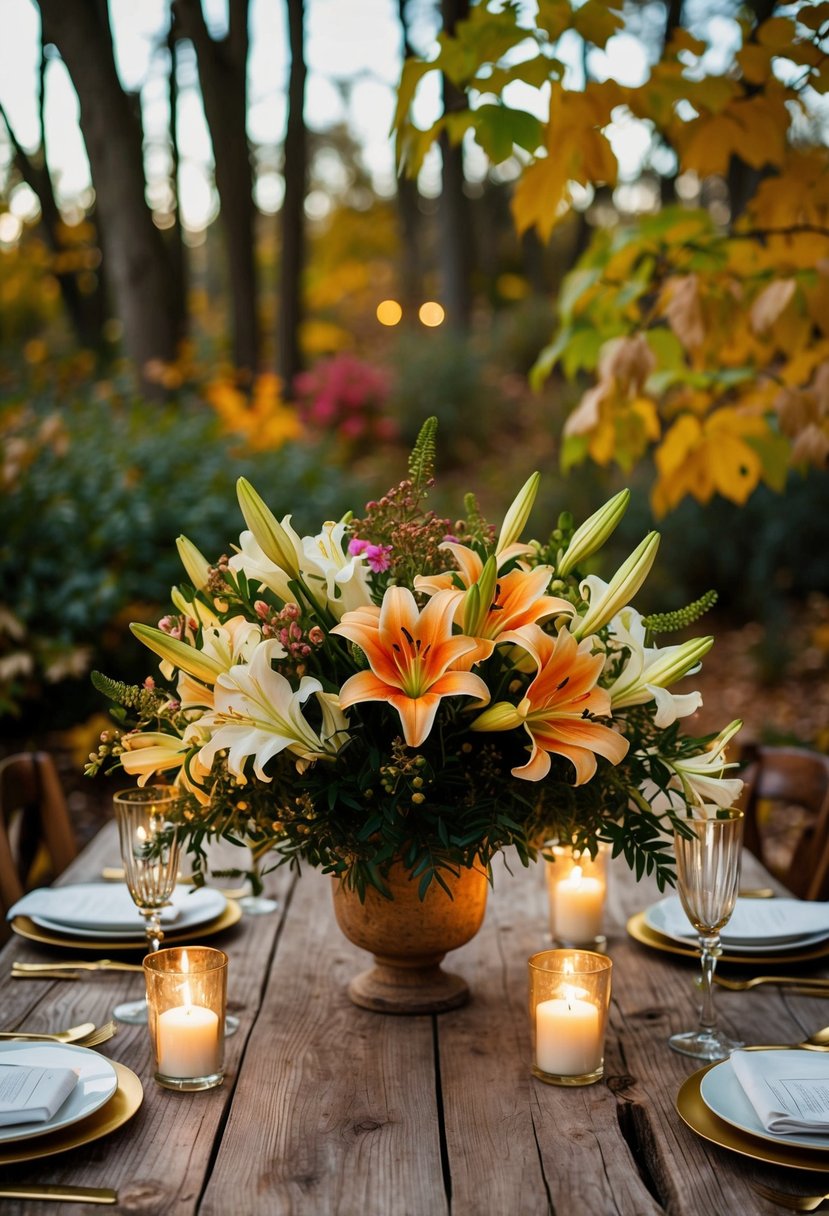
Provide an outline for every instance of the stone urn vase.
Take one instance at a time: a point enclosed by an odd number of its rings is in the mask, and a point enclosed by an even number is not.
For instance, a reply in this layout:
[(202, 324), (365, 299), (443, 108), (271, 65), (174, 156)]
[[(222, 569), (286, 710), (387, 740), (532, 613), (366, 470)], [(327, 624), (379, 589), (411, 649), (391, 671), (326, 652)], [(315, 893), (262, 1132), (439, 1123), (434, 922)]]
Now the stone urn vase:
[(477, 934), (484, 917), (488, 884), (486, 874), (482, 868), (462, 868), (457, 876), (445, 869), (441, 873), (452, 893), (452, 898), (433, 880), (422, 901), (418, 894), (419, 879), (412, 880), (403, 866), (395, 862), (385, 880), (394, 897), (389, 900), (373, 888), (367, 888), (362, 904), (356, 891), (347, 888), (335, 878), (333, 890), (334, 908), (339, 927), (350, 941), (374, 955), (374, 967), (356, 976), (349, 986), (349, 996), (355, 1004), (373, 1011), (398, 1014), (417, 1014), (443, 1012), (463, 1005), (469, 998), (469, 987), (463, 978), (440, 967), (446, 953), (465, 944)]

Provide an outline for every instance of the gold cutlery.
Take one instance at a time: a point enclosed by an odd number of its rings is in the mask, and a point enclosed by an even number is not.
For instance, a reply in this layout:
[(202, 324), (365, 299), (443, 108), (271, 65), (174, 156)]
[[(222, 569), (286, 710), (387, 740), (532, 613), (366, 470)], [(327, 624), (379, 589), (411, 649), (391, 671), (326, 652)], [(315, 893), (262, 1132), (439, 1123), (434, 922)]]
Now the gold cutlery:
[(50, 1185), (42, 1184), (30, 1185), (22, 1184), (12, 1185), (0, 1184), (0, 1198), (9, 1198), (91, 1203), (112, 1205), (118, 1203), (118, 1193), (110, 1188), (99, 1188), (64, 1185)]
[(29, 963), (13, 961), (12, 966), (12, 974), (35, 976), (39, 974), (68, 971), (83, 970), (89, 971), (106, 970), (112, 970), (136, 972), (143, 972), (142, 964), (127, 963), (116, 960), (102, 959), (103, 960), (44, 963)]
[(115, 1035), (117, 1028), (115, 1021), (111, 1020), (97, 1028), (93, 1023), (87, 1023), (56, 1034), (38, 1034), (27, 1032), (2, 1032), (0, 1038), (7, 1040), (68, 1043), (79, 1046), (93, 1047), (107, 1041)]
[(760, 887), (758, 888), (746, 888), (739, 890), (738, 897), (742, 899), (772, 899), (776, 897), (776, 893), (771, 887)]
[(803, 1041), (797, 1043), (783, 1044), (762, 1044), (748, 1046), (745, 1050), (757, 1051), (778, 1050), (791, 1050), (802, 1049), (818, 1051), (824, 1051), (829, 1050), (829, 1027), (825, 1027), (814, 1032)]
[(69, 1043), (75, 1042), (94, 1032), (96, 1028), (94, 1023), (89, 1022), (54, 1033), (41, 1033), (14, 1031), (0, 1032), (0, 1039), (42, 1040)]
[(751, 1185), (755, 1192), (765, 1199), (794, 1211), (805, 1212), (814, 1212), (828, 1199), (829, 1195), (807, 1196), (801, 1196), (781, 1191), (757, 1182), (752, 1182)]
[(720, 976), (715, 974), (714, 981), (717, 985), (732, 991), (746, 991), (761, 985), (768, 984), (783, 986), (794, 986), (794, 991), (802, 991), (810, 995), (824, 995), (829, 997), (829, 979), (820, 977), (812, 978), (805, 976), (796, 977), (790, 976), (759, 976), (743, 980), (736, 980)]

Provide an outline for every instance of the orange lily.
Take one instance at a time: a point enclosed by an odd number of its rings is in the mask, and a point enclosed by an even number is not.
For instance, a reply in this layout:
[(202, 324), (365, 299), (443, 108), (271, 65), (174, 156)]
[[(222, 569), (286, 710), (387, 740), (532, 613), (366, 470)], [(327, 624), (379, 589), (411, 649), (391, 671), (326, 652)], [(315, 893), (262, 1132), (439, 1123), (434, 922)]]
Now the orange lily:
[(394, 586), (387, 589), (380, 607), (364, 606), (347, 613), (331, 632), (348, 638), (364, 651), (372, 670), (360, 672), (346, 680), (339, 693), (340, 706), (344, 709), (362, 701), (387, 701), (400, 715), (406, 744), (413, 747), (421, 744), (431, 729), (440, 701), (444, 696), (465, 695), (477, 698), (482, 705), (489, 701), (489, 692), (483, 680), (470, 672), (456, 669), (459, 660), (477, 647), (473, 638), (452, 633), (456, 597), (453, 591), (438, 592), (420, 612), (413, 595), (407, 588)]
[(611, 716), (609, 693), (595, 686), (604, 665), (604, 655), (591, 655), (589, 640), (579, 644), (565, 629), (554, 639), (535, 624), (520, 631), (502, 635), (501, 640), (513, 642), (527, 650), (537, 664), (537, 673), (519, 706), (501, 701), (487, 709), (470, 726), (475, 731), (503, 731), (522, 725), (530, 736), (532, 744), (530, 758), (526, 764), (512, 770), (514, 776), (537, 782), (545, 777), (551, 767), (550, 752), (570, 759), (576, 771), (576, 785), (586, 783), (596, 771), (595, 752), (617, 765), (628, 752), (629, 742), (612, 729), (592, 720), (593, 715)]

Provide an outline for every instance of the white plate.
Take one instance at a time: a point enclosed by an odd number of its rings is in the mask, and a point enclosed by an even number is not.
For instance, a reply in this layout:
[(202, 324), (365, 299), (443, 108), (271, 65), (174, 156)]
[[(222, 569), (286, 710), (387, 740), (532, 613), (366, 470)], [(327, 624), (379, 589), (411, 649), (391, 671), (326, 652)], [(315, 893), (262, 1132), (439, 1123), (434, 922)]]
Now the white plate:
[(57, 1067), (70, 1068), (78, 1072), (79, 1080), (75, 1088), (52, 1118), (39, 1123), (17, 1124), (0, 1127), (0, 1144), (25, 1140), (66, 1127), (94, 1113), (112, 1097), (117, 1087), (117, 1074), (112, 1062), (95, 1051), (76, 1045), (45, 1042), (41, 1043), (8, 1041), (0, 1044), (0, 1063), (53, 1068)]
[[(755, 954), (786, 953), (816, 944), (829, 938), (829, 929), (825, 928), (795, 936), (781, 935), (755, 938), (753, 942), (745, 938), (737, 938), (728, 934), (727, 929), (721, 934), (722, 948), (729, 954)], [(644, 914), (645, 922), (648, 927), (668, 938), (686, 945), (698, 946), (698, 937), (694, 932), (680, 933), (676, 931), (676, 918), (673, 908), (678, 897), (668, 897), (648, 907)], [(749, 901), (756, 904), (761, 901)]]
[(704, 1102), (713, 1113), (726, 1122), (752, 1135), (781, 1145), (829, 1151), (829, 1134), (811, 1135), (803, 1133), (780, 1135), (771, 1133), (763, 1126), (735, 1074), (730, 1060), (725, 1060), (710, 1069), (702, 1078), (700, 1090)]
[[(176, 887), (172, 897), (173, 906), (179, 911), (174, 920), (161, 921), (165, 933), (176, 933), (190, 929), (214, 919), (222, 914), (228, 904), (226, 898), (218, 889), (206, 887), (195, 889), (188, 886)], [(92, 940), (116, 938), (140, 941), (145, 940), (145, 930), (138, 908), (134, 907), (136, 925), (134, 929), (113, 929), (102, 926), (85, 928), (49, 917), (34, 915), (30, 917), (35, 924), (50, 931)]]

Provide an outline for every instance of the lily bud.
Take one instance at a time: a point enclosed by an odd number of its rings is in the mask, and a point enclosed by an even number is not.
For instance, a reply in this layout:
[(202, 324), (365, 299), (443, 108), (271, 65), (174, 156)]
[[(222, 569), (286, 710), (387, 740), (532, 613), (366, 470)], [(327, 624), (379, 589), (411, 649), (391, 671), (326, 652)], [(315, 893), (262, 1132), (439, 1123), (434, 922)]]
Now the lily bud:
[(557, 574), (562, 577), (566, 575), (582, 561), (600, 549), (610, 537), (625, 513), (630, 499), (630, 490), (624, 489), (614, 496), (592, 515), (574, 532), (567, 549), (557, 566)]
[(643, 583), (653, 564), (660, 541), (660, 533), (650, 532), (622, 565), (596, 603), (591, 603), (585, 616), (576, 622), (572, 634), (578, 640), (596, 632), (611, 620), (620, 609), (628, 604)]
[(647, 683), (659, 687), (666, 688), (691, 671), (708, 652), (714, 644), (714, 636), (692, 639), (678, 646), (669, 648), (673, 652), (647, 666), (646, 675)]
[(469, 724), (472, 731), (490, 732), (510, 730), (523, 724), (524, 718), (512, 704), (505, 702), (499, 702), (489, 707)]
[(462, 627), (464, 634), (472, 637), (476, 636), (481, 614), (481, 595), (478, 583), (473, 583), (468, 589), (464, 597), (464, 609)]
[(291, 578), (296, 579), (300, 573), (296, 552), (288, 534), (249, 482), (243, 477), (237, 480), (237, 497), (246, 523), (265, 555)]
[(207, 586), (209, 574), (209, 564), (198, 548), (186, 537), (182, 535), (177, 538), (176, 543), (179, 556), (189, 579), (196, 591), (204, 590)]
[(510, 545), (517, 541), (526, 524), (535, 501), (540, 482), (540, 472), (534, 472), (526, 482), (508, 510), (503, 522), (496, 546), (496, 552), (501, 553)]
[(217, 678), (225, 669), (221, 664), (196, 648), (170, 636), (157, 628), (137, 623), (130, 623), (130, 630), (139, 640), (162, 659), (169, 662), (175, 667), (210, 685), (214, 684)]

